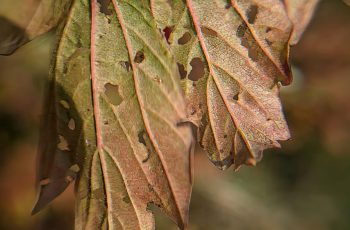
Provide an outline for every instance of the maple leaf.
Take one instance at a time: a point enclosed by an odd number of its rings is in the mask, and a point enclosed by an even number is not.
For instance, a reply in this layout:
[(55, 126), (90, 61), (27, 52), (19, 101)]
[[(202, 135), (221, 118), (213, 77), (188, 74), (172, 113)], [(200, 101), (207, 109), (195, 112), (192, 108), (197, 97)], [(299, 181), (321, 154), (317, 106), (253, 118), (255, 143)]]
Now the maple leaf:
[[(279, 80), (288, 85), (291, 77), (288, 61), (289, 47), (288, 43), (292, 27), (283, 5), (279, 0), (269, 1), (208, 1), (200, 0), (176, 1), (152, 0), (153, 12), (158, 23), (161, 28), (173, 28), (168, 41), (182, 71), (182, 84), (187, 96), (189, 115), (189, 119), (199, 127), (199, 135), (201, 143), (206, 150), (211, 161), (220, 168), (224, 169), (234, 164), (236, 169), (243, 163), (254, 165), (256, 161), (261, 159), (263, 149), (280, 146), (278, 141), (289, 139), (290, 135), (283, 114), (279, 97)], [(172, 17), (163, 17), (168, 14)]]

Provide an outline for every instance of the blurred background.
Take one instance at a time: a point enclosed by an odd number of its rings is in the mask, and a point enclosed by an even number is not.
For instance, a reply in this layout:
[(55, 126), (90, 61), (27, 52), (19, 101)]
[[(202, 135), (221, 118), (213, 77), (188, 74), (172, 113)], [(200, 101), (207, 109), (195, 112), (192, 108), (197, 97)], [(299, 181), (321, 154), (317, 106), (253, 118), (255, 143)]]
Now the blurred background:
[[(223, 230), (227, 229), (240, 230), (260, 229), (264, 230), (297, 229), (316, 229), (321, 230), (332, 229), (350, 229), (350, 8), (341, 0), (323, 0), (319, 6), (313, 20), (300, 43), (292, 49), (291, 57), (295, 76), (293, 84), (282, 91), (282, 99), (286, 115), (292, 134), (293, 139), (283, 144), (283, 149), (266, 151), (264, 158), (255, 168), (243, 167), (236, 173), (231, 169), (223, 172), (218, 170), (211, 165), (201, 150), (196, 151), (195, 170), (195, 185), (193, 193), (190, 214), (190, 230)], [(74, 200), (72, 186), (49, 207), (35, 216), (29, 215), (36, 198), (35, 187), (35, 167), (39, 125), (43, 95), (44, 83), (47, 77), (53, 33), (49, 33), (28, 44), (9, 57), (0, 57), (0, 229), (30, 230), (53, 229), (73, 229), (74, 221)], [(158, 230), (178, 229), (158, 213), (156, 219)]]

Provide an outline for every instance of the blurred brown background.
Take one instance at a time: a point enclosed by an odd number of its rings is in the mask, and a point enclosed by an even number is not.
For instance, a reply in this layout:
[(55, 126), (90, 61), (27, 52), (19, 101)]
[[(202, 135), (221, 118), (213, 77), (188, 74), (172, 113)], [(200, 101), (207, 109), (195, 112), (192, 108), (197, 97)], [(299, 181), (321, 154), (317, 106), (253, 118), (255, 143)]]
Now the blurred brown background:
[[(288, 229), (350, 229), (350, 9), (341, 0), (323, 0), (320, 5), (310, 26), (300, 43), (292, 49), (292, 60), (295, 78), (293, 84), (283, 90), (282, 97), (287, 119), (294, 139), (284, 143), (282, 149), (266, 152), (263, 160), (256, 168), (244, 167), (236, 174), (231, 170), (222, 172), (212, 166), (200, 150), (196, 152), (195, 184), (191, 206), (190, 230), (253, 229), (273, 230)], [(73, 229), (74, 219), (74, 204), (73, 191), (71, 187), (49, 207), (34, 217), (29, 215), (35, 200), (35, 168), (39, 121), (43, 96), (44, 82), (47, 77), (50, 51), (53, 33), (41, 37), (22, 48), (12, 56), (0, 58), (0, 229)], [(157, 230), (177, 229), (161, 215), (157, 215)]]

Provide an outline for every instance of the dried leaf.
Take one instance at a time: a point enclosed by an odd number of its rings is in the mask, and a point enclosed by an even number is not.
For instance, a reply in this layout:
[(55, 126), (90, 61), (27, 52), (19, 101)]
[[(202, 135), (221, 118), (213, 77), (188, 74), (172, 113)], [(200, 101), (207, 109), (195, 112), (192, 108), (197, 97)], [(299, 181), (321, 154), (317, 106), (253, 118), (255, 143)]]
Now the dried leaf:
[(319, 0), (284, 0), (286, 7), (286, 8), (288, 15), (293, 23), (294, 27), (293, 28), (293, 32), (291, 36), (290, 43), (291, 45), (295, 45), (300, 40), (301, 36), (305, 30), (310, 21), (311, 20)]
[[(0, 55), (8, 55), (14, 52), (18, 48), (29, 41), (55, 27), (59, 22), (65, 15), (71, 4), (72, 0), (62, 0), (58, 1), (52, 0), (41, 0), (37, 5), (33, 5), (37, 8), (31, 18), (28, 18), (28, 14), (24, 14), (26, 17), (18, 17), (18, 15), (21, 15), (21, 12), (16, 12), (16, 16), (20, 19), (20, 22), (15, 22), (8, 18), (7, 17), (6, 12), (0, 13)], [(10, 4), (31, 6), (30, 2), (22, 0), (14, 0)]]
[(277, 0), (265, 0), (261, 1), (243, 0), (232, 1), (220, 0), (216, 1), (196, 0), (181, 1), (152, 0), (152, 10), (159, 27), (164, 31), (168, 28), (172, 28), (168, 41), (171, 49), (175, 56), (183, 79), (182, 84), (187, 97), (189, 119), (199, 127), (199, 135), (201, 143), (208, 153), (210, 160), (219, 168), (224, 169), (234, 164), (236, 169), (243, 163), (253, 165), (261, 159), (263, 150), (268, 148), (280, 146), (278, 141), (288, 139), (290, 135), (282, 111), (279, 95), (279, 80), (286, 84), (292, 80), (288, 62), (289, 47), (288, 43), (292, 27), (281, 1)]
[[(190, 127), (180, 123), (186, 118), (185, 103), (179, 80), (176, 64), (152, 17), (149, 4), (138, 0), (119, 1), (75, 0), (70, 10), (67, 20), (63, 23), (52, 69), (52, 81), (48, 103), (41, 144), (42, 160), (41, 179), (50, 178), (42, 184), (39, 199), (35, 211), (37, 211), (63, 191), (69, 182), (77, 176), (76, 189), (77, 196), (76, 213), (76, 229), (154, 229), (154, 218), (148, 206), (153, 204), (159, 207), (183, 229), (187, 225), (189, 204), (191, 189), (191, 163), (192, 135)], [(70, 123), (74, 119), (74, 130)], [(68, 143), (61, 143), (64, 139)]]

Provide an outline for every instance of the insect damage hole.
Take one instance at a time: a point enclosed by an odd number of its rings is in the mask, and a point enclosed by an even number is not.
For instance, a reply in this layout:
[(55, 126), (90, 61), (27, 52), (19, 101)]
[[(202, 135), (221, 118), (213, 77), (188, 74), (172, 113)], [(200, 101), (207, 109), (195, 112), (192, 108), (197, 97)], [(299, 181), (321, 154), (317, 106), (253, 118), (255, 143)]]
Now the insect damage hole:
[(248, 21), (250, 24), (254, 24), (257, 18), (258, 11), (258, 7), (255, 5), (251, 5), (248, 10), (247, 9), (246, 15), (248, 19)]
[(114, 85), (109, 83), (106, 83), (105, 86), (105, 94), (107, 97), (109, 102), (112, 104), (117, 106), (121, 104), (122, 100), (123, 100), (120, 94), (119, 93), (119, 89), (118, 85)]
[(58, 142), (57, 147), (59, 150), (66, 151), (70, 151), (67, 140), (61, 135), (57, 136), (59, 137), (59, 144)]
[(185, 69), (183, 64), (179, 63), (177, 63), (178, 68), (180, 76), (181, 79), (185, 79), (187, 75), (187, 71)]
[(197, 81), (204, 76), (205, 71), (204, 70), (204, 62), (200, 59), (202, 58), (193, 58), (190, 63), (190, 64), (192, 67), (192, 69), (188, 77), (189, 79), (193, 81)]
[(142, 161), (144, 163), (148, 161), (150, 157), (151, 153), (151, 151), (147, 144), (146, 140), (147, 136), (146, 138), (146, 132), (143, 130), (138, 133), (138, 141), (146, 147), (147, 153), (147, 154)]
[(75, 124), (75, 120), (72, 118), (71, 118), (68, 123), (68, 128), (71, 130), (75, 130), (76, 125)]
[(111, 0), (97, 0), (98, 4), (99, 2), (100, 8), (100, 12), (106, 15), (110, 15), (112, 14), (112, 10), (110, 8)]
[(143, 52), (141, 51), (137, 51), (136, 56), (135, 54), (134, 62), (139, 64), (142, 63), (145, 58), (145, 56)]
[(192, 36), (191, 35), (189, 32), (185, 32), (182, 37), (178, 39), (178, 44), (180, 45), (184, 45), (188, 43), (191, 39)]
[(168, 26), (164, 28), (163, 31), (164, 37), (165, 37), (168, 44), (170, 44), (170, 41), (169, 41), (171, 33), (173, 32), (174, 26)]
[(70, 106), (68, 102), (64, 100), (60, 100), (60, 104), (66, 109), (70, 109)]
[(128, 73), (130, 71), (131, 67), (130, 62), (126, 61), (120, 61), (119, 63)]

